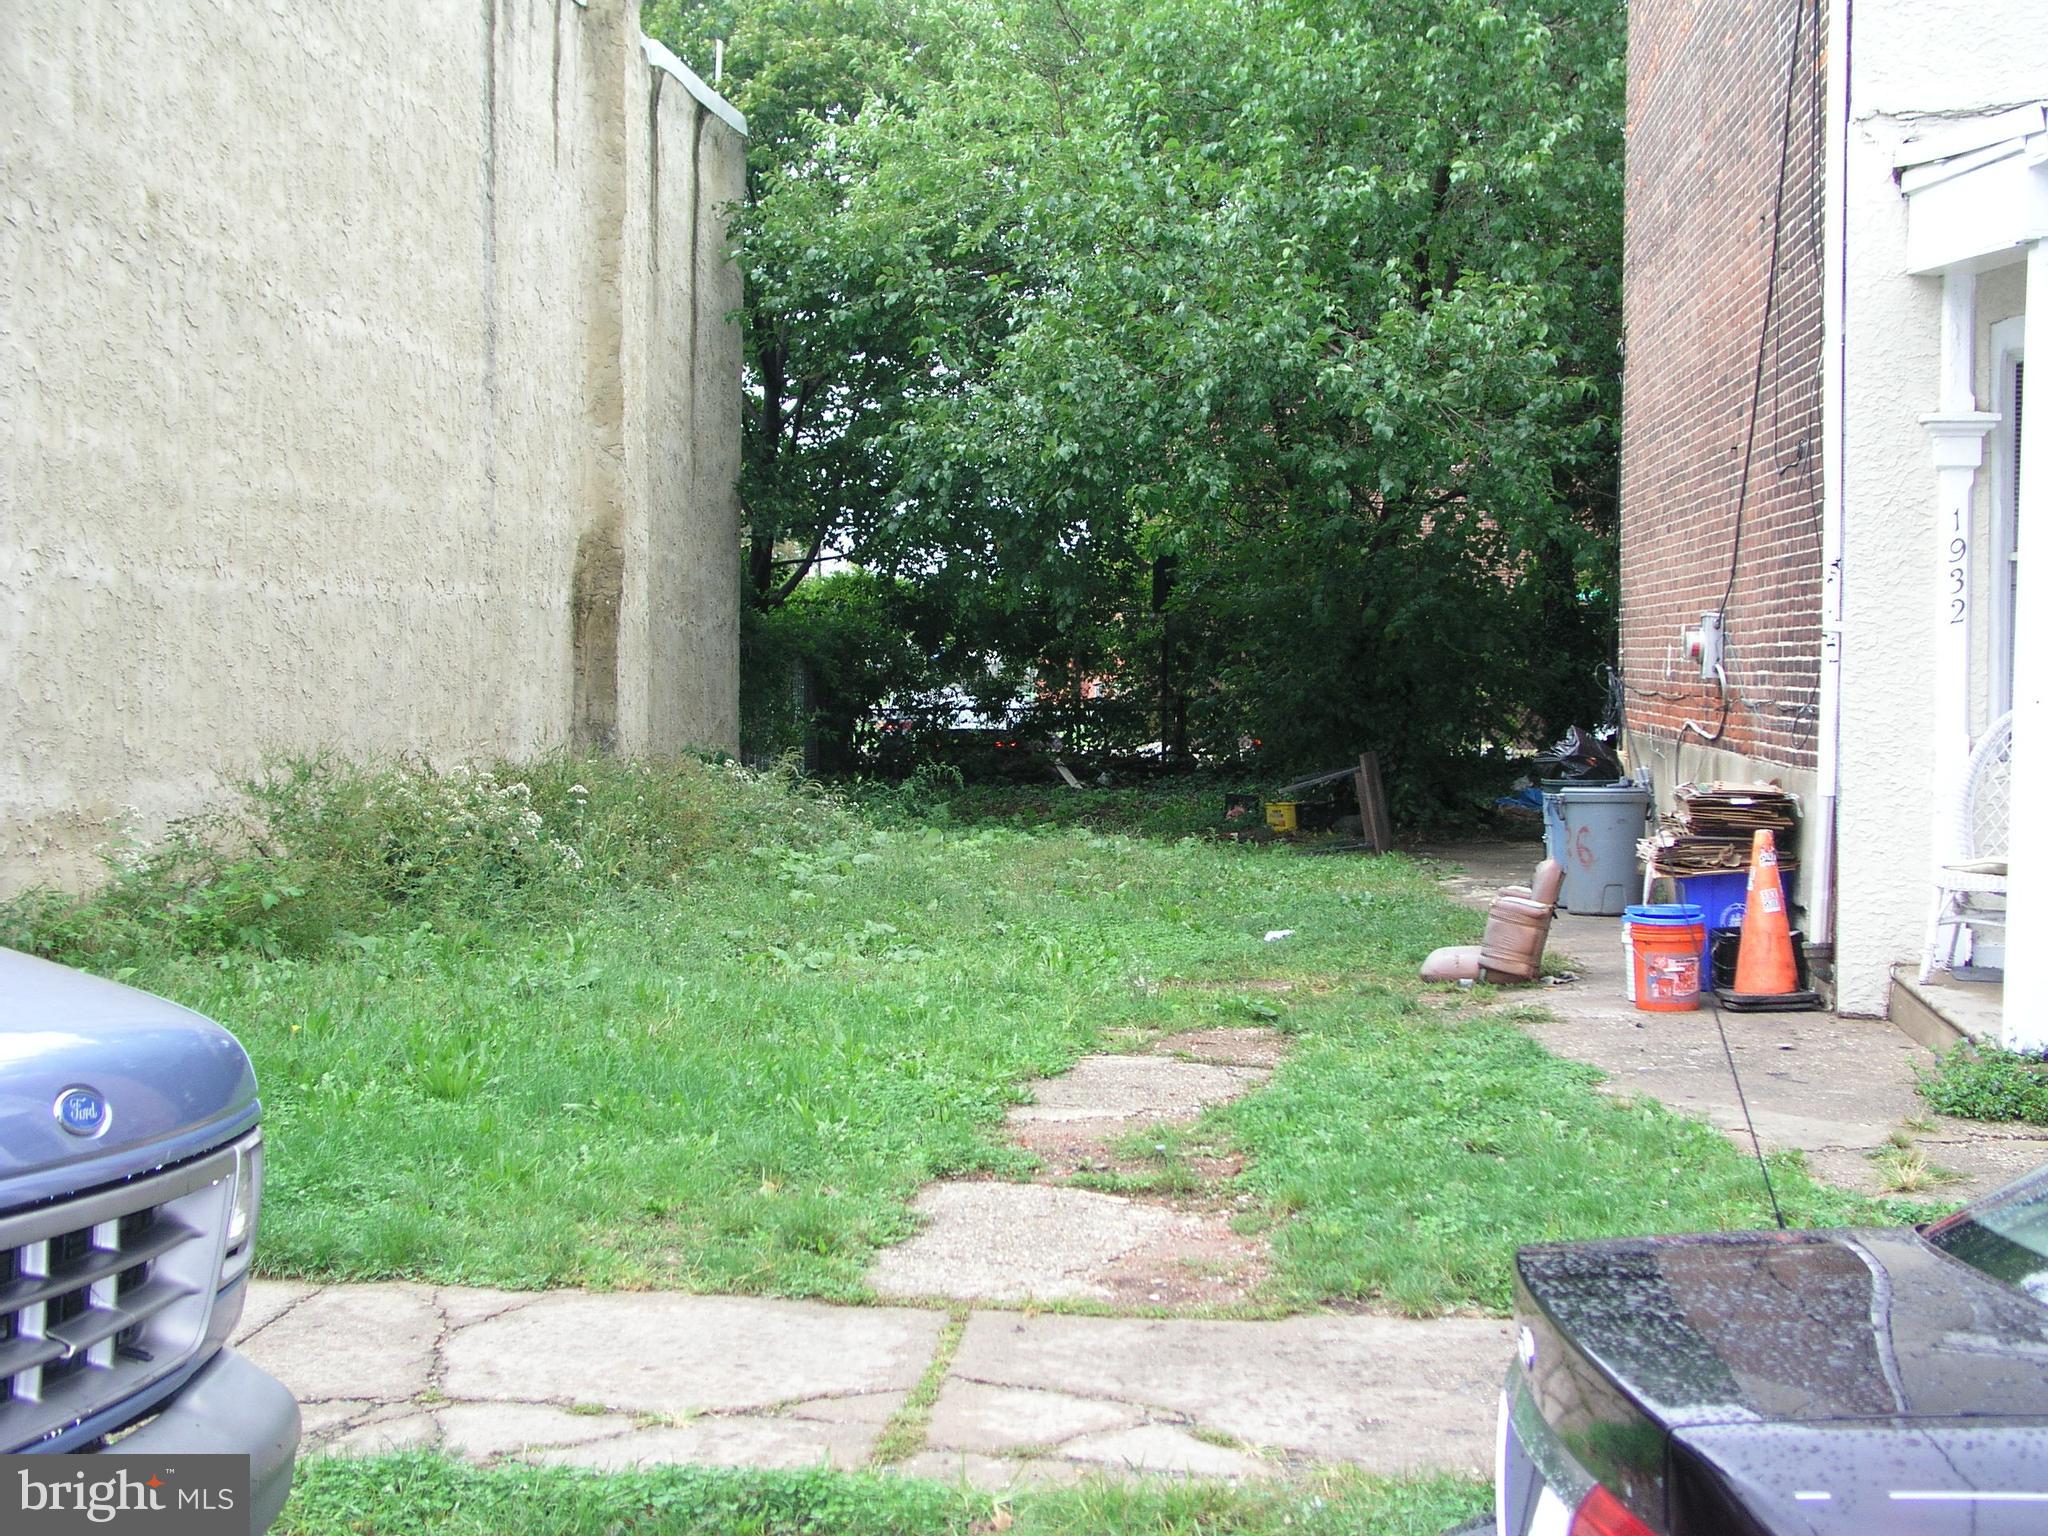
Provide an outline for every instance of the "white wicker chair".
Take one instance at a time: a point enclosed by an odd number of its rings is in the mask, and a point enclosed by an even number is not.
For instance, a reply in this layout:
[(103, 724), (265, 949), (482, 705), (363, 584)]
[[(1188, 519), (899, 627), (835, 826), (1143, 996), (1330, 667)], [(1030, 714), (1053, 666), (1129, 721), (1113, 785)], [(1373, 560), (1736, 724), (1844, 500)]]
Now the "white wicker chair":
[[(2009, 711), (1992, 724), (1975, 746), (1969, 762), (1958, 820), (1956, 844), (1962, 856), (1942, 868), (1937, 882), (1920, 977), (1925, 982), (1937, 968), (1953, 968), (1962, 929), (2004, 929), (2004, 901), (2008, 888), (2007, 850), (2012, 792), (2012, 717)], [(1985, 897), (1998, 897), (1998, 907), (1984, 906)]]

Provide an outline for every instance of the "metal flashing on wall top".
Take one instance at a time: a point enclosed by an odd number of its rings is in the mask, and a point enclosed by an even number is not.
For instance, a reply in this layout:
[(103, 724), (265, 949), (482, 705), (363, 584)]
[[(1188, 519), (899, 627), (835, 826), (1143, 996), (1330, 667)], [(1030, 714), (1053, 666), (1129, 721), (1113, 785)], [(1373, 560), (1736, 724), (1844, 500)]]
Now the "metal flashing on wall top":
[(718, 93), (678, 59), (673, 53), (656, 40), (642, 36), (642, 45), (649, 64), (676, 78), (699, 103), (744, 137), (748, 131), (744, 116)]

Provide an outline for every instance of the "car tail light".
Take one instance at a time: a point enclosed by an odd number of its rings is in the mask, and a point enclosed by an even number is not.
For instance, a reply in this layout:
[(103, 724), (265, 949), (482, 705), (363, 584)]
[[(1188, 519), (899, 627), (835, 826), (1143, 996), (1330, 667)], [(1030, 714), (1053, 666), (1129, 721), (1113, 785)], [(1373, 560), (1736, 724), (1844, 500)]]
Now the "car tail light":
[(1567, 1536), (1657, 1536), (1652, 1528), (1631, 1512), (1603, 1486), (1596, 1484), (1581, 1502), (1573, 1515)]

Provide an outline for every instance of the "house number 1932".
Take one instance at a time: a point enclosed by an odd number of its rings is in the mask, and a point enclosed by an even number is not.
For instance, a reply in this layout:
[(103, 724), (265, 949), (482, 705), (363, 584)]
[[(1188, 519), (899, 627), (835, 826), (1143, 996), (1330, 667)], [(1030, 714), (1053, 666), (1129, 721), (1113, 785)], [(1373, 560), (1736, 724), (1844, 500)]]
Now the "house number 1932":
[(1966, 621), (1968, 607), (1967, 586), (1967, 568), (1968, 542), (1961, 532), (1961, 510), (1957, 509), (1952, 514), (1953, 535), (1947, 546), (1947, 598), (1950, 624), (1960, 624)]

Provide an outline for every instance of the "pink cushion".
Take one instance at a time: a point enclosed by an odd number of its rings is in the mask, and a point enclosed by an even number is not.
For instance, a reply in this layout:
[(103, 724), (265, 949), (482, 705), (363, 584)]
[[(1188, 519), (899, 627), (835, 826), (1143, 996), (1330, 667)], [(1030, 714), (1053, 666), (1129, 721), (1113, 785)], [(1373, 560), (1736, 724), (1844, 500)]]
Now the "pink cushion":
[(1454, 946), (1437, 949), (1428, 956), (1421, 969), (1421, 978), (1427, 981), (1444, 982), (1478, 978), (1481, 951), (1479, 946)]

